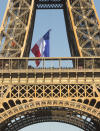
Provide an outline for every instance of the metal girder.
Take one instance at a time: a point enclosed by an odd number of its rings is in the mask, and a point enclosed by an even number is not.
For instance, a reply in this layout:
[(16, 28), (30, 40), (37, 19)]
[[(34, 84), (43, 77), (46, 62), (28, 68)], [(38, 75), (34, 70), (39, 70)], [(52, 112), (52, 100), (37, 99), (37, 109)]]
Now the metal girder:
[(49, 121), (54, 122), (52, 121), (58, 122), (62, 122), (72, 124), (75, 126), (79, 126), (77, 127), (81, 128), (86, 131), (95, 131), (96, 129), (96, 124), (93, 124), (91, 120), (91, 118), (90, 118), (86, 115), (85, 114), (83, 119), (82, 116), (83, 118), (83, 114), (77, 110), (70, 109), (64, 108), (59, 108), (55, 107), (51, 108), (52, 107), (48, 107), (44, 108), (38, 108), (40, 109), (36, 110), (37, 109), (31, 110), (28, 112), (27, 113), (23, 112), (24, 113), (20, 115), (15, 118), (11, 118), (13, 119), (9, 120), (9, 123), (5, 130), (6, 131), (17, 131), (22, 128), (29, 125), (42, 122), (48, 122), (46, 121), (51, 122)]
[(93, 1), (94, 0), (36, 0), (38, 1), (32, 0), (9, 0), (8, 5), (6, 9), (5, 15), (0, 29), (0, 39), (2, 48), (1, 51), (1, 56), (10, 57), (18, 57), (29, 56), (29, 54), (31, 43), (35, 18), (35, 15), (36, 9), (63, 9), (64, 11), (65, 21), (67, 29), (69, 42), (71, 52), (72, 56), (100, 56), (100, 22), (97, 15)]
[[(77, 55), (86, 57), (87, 56), (100, 56), (100, 22), (96, 12), (95, 7), (93, 1), (94, 0), (67, 0), (66, 3), (66, 4), (67, 10), (65, 10), (65, 17), (70, 16), (67, 18), (68, 24), (68, 32), (70, 48), (73, 56), (77, 56)], [(66, 13), (67, 11), (68, 9), (68, 12), (66, 16)], [(67, 27), (67, 22), (66, 25)]]
[(64, 7), (64, 0), (37, 0), (36, 3), (36, 8), (39, 9), (63, 9)]
[(7, 0), (9, 1), (7, 6), (4, 18), (1, 27), (0, 34), (1, 46), (2, 46), (1, 53), (1, 58), (2, 56), (7, 57), (18, 57), (29, 56), (29, 52), (31, 44), (32, 34), (34, 24), (35, 8), (35, 4), (34, 0)]
[[(94, 58), (89, 57), (85, 58), (72, 57), (70, 58), (40, 58), (43, 62), (43, 66), (37, 70), (33, 65), (29, 66), (30, 61), (33, 63), (39, 58), (5, 58), (1, 58), (2, 64), (0, 70), (0, 124), (0, 129), (6, 131), (6, 130), (11, 131), (15, 128), (17, 130), (31, 124), (39, 122), (50, 121), (55, 121), (64, 122), (75, 125), (87, 131), (98, 131), (100, 124), (99, 125), (100, 119), (100, 71), (98, 67), (95, 62), (99, 61), (100, 57)], [(52, 68), (50, 64), (48, 65), (51, 67), (46, 67), (45, 64), (47, 60), (51, 62), (52, 59), (54, 64), (57, 60), (59, 66)], [(21, 67), (18, 63), (18, 67), (13, 67), (12, 63), (16, 63), (16, 59), (21, 65)], [(93, 61), (91, 66), (87, 66), (85, 63), (89, 60)], [(23, 59), (28, 65), (23, 68), (21, 60), (23, 64)], [(68, 67), (67, 63), (69, 63), (69, 61), (73, 62), (72, 67)], [(47, 114), (41, 116), (41, 109)], [(23, 124), (18, 125), (19, 121), (23, 121)], [(80, 60), (85, 66), (80, 66)], [(66, 67), (62, 64), (66, 62)], [(9, 64), (4, 66), (4, 62), (5, 63)], [(59, 114), (59, 110), (63, 111)], [(46, 113), (45, 108), (48, 108)], [(53, 111), (57, 107), (59, 108)], [(70, 111), (70, 113), (67, 112)], [(34, 113), (35, 110), (35, 115)]]
[[(50, 121), (56, 121), (69, 123), (79, 127), (87, 131), (100, 131), (100, 58), (96, 56), (100, 56), (100, 22), (97, 15), (94, 5), (93, 0), (28, 0), (8, 0), (8, 4), (6, 10), (0, 30), (1, 53), (0, 64), (0, 130), (9, 131), (18, 130), (28, 125), (39, 122)], [(66, 26), (69, 42), (71, 52), (72, 56), (80, 56), (75, 58), (74, 57), (68, 58), (28, 58), (30, 49), (34, 25), (36, 9), (63, 9), (64, 13)], [(38, 68), (28, 64), (31, 62), (35, 63), (35, 60), (41, 60), (42, 67)], [(53, 61), (54, 66), (46, 67), (46, 61)], [(24, 123), (19, 125), (22, 121)], [(90, 57), (83, 57), (88, 56)]]

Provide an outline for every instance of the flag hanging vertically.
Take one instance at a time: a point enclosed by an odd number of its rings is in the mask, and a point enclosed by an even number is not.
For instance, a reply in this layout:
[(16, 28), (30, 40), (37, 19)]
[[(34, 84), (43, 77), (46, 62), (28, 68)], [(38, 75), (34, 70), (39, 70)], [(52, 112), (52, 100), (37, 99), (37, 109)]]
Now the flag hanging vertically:
[[(50, 54), (49, 49), (49, 36), (50, 30), (37, 42), (31, 50), (35, 57), (49, 57)], [(39, 66), (40, 62), (40, 60), (37, 60), (35, 61), (37, 66)]]

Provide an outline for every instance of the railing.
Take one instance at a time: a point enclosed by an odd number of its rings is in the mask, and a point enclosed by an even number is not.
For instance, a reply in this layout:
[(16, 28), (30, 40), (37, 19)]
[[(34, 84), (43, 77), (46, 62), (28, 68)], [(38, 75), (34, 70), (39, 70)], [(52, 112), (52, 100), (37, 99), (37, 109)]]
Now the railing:
[[(100, 69), (100, 57), (49, 57), (33, 58), (29, 58), (25, 57), (21, 58), (2, 58), (1, 56), (0, 61), (0, 70), (8, 70), (12, 69), (16, 70), (29, 69), (79, 69), (77, 70), (86, 69)], [(39, 61), (40, 63), (40, 65), (38, 66), (36, 66), (36, 61)]]

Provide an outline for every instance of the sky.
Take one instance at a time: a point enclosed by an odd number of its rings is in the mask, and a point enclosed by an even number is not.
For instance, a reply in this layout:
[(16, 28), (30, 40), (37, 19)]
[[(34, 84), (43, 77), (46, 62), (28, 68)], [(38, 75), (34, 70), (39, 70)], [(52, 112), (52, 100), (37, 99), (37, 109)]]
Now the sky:
[[(63, 11), (61, 10), (37, 10), (36, 13), (35, 25), (34, 29), (32, 42), (31, 47), (32, 48), (35, 43), (50, 29), (51, 29), (50, 36), (50, 57), (70, 57), (70, 54), (68, 42), (67, 38), (65, 25), (64, 20)], [(43, 123), (35, 124), (31, 126), (29, 126), (20, 130), (21, 131), (62, 131), (60, 130), (67, 131), (82, 131), (82, 130), (78, 128), (71, 125), (60, 123), (52, 122), (54, 123), (48, 122), (50, 123), (46, 122), (48, 123)], [(4, 13), (6, 8), (6, 3), (7, 5), (8, 0), (0, 0), (0, 25), (1, 25)], [(99, 18), (100, 18), (100, 0), (94, 0), (94, 1)], [(30, 56), (33, 57), (32, 53), (30, 51)]]

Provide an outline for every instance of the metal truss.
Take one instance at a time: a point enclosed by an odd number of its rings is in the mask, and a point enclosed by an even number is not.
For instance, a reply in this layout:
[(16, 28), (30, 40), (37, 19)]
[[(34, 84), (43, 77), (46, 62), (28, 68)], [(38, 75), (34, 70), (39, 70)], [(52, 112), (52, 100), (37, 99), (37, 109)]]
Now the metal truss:
[(3, 21), (0, 30), (0, 41), (2, 49), (1, 52), (1, 56), (8, 57), (18, 57), (29, 56), (29, 54), (31, 43), (35, 18), (35, 15), (36, 9), (63, 9), (64, 11), (65, 21), (68, 34), (69, 43), (72, 56), (100, 56), (100, 22), (97, 15), (93, 1), (94, 0), (36, 0), (38, 1), (32, 0), (7, 0), (9, 1), (7, 7)]
[[(48, 122), (52, 121), (57, 122), (61, 122), (71, 124), (80, 128), (86, 131), (95, 131), (96, 129), (96, 124), (95, 124), (91, 121), (91, 117), (90, 119), (86, 114), (82, 119), (82, 116), (83, 114), (77, 110), (70, 109), (66, 108), (62, 108), (54, 107), (53, 108), (49, 107), (44, 107), (46, 108), (38, 108), (38, 110), (34, 109), (35, 110), (31, 110), (26, 113), (24, 112), (16, 117), (17, 118), (11, 118), (13, 119), (9, 120), (9, 123), (5, 130), (6, 131), (17, 131), (22, 128), (32, 124), (43, 122), (47, 122), (48, 120)], [(77, 111), (77, 115), (76, 113)]]
[(36, 6), (37, 9), (63, 9), (64, 7), (64, 0), (37, 0), (36, 3), (37, 3)]
[[(0, 62), (0, 131), (11, 131), (15, 130), (16, 131), (28, 125), (39, 122), (51, 121), (55, 121), (68, 123), (79, 127), (87, 131), (100, 131), (100, 58), (96, 56), (100, 56), (100, 22), (97, 15), (93, 1), (94, 0), (29, 0), (8, 0), (8, 4), (6, 10), (0, 30), (0, 41), (1, 45)], [(66, 26), (69, 42), (71, 52), (72, 56), (78, 56), (80, 57), (62, 58), (28, 58), (30, 49), (34, 25), (36, 9), (63, 9), (64, 13)], [(40, 68), (36, 68), (34, 64), (36, 60), (41, 60), (41, 64)], [(54, 63), (46, 66), (47, 62)], [(31, 62), (33, 65), (28, 64)]]
[[(100, 58), (89, 58), (90, 57), (84, 58), (73, 57), (69, 58), (40, 58), (43, 63), (42, 67), (37, 69), (33, 66), (29, 66), (30, 59), (34, 66), (34, 63), (37, 58), (14, 58), (10, 59), (6, 58), (1, 58), (2, 64), (0, 70), (0, 124), (0, 129), (6, 131), (11, 131), (20, 129), (28, 125), (39, 122), (51, 121), (55, 121), (68, 123), (79, 127), (87, 131), (99, 131), (100, 127), (99, 123), (100, 121), (100, 71), (98, 66), (96, 66), (97, 59), (100, 60)], [(18, 65), (19, 66), (14, 69), (12, 63), (19, 63), (22, 65), (21, 60), (23, 64), (23, 59), (28, 65), (24, 68)], [(60, 66), (53, 67), (49, 64), (50, 67), (46, 67), (45, 63), (52, 60), (54, 64), (56, 60)], [(93, 61), (92, 66), (85, 64), (85, 67), (80, 66), (80, 61), (83, 63), (87, 63), (88, 60)], [(73, 62), (72, 67), (68, 67), (67, 63), (71, 60)], [(63, 64), (63, 63), (66, 63), (66, 69)], [(9, 63), (3, 67), (4, 63)]]
[[(100, 22), (96, 12), (95, 7), (93, 1), (94, 0), (67, 0), (66, 4), (67, 8), (67, 10), (65, 8), (65, 16), (69, 24), (66, 23), (66, 27), (68, 24), (68, 35), (71, 51), (73, 56), (78, 56), (76, 55), (83, 56), (100, 56)], [(68, 10), (68, 12), (66, 11)], [(68, 16), (70, 17), (67, 17)]]
[[(8, 57), (22, 57), (26, 55), (27, 57), (29, 54), (30, 47), (31, 43), (32, 33), (34, 23), (33, 20), (35, 14), (33, 14), (33, 13), (35, 9), (35, 5), (34, 0), (8, 0), (8, 3), (4, 17), (0, 30), (0, 41), (2, 49), (1, 52), (1, 56)], [(32, 24), (31, 22), (32, 20)]]

